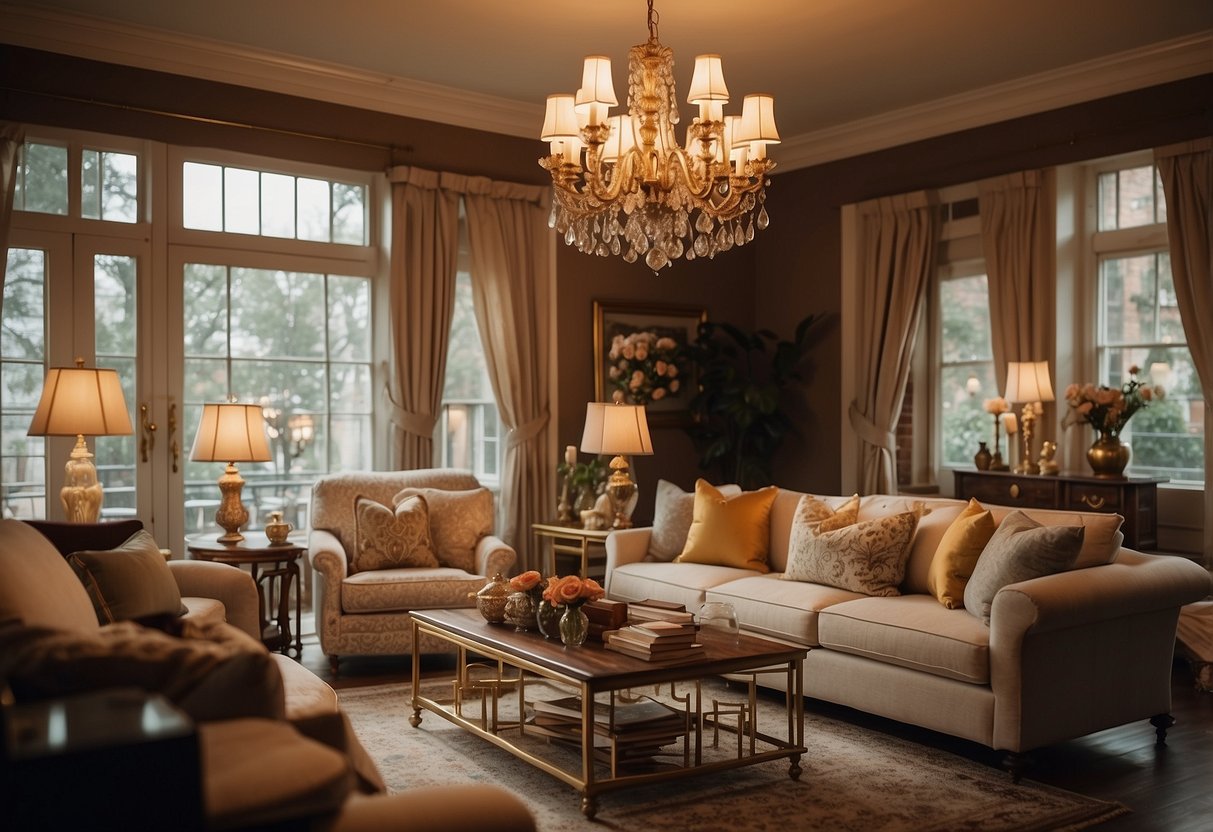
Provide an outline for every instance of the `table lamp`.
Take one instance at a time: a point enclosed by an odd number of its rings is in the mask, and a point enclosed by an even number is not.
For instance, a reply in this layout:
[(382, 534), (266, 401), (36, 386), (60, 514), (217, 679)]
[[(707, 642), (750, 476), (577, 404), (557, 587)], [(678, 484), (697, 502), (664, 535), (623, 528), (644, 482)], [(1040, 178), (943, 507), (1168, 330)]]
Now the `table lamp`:
[(1022, 462), (1013, 469), (1016, 474), (1039, 474), (1039, 465), (1032, 460), (1032, 439), (1033, 425), (1041, 411), (1041, 403), (1055, 401), (1047, 361), (1008, 362), (1005, 398), (1010, 402), (1023, 404), (1021, 419), (1021, 436)]
[(607, 484), (607, 492), (615, 515), (612, 528), (618, 529), (629, 528), (632, 522), (627, 514), (627, 505), (636, 492), (636, 486), (630, 477), (626, 455), (649, 455), (653, 453), (645, 409), (642, 405), (590, 402), (587, 407), (581, 450), (587, 453), (616, 455), (610, 463), (612, 472)]
[(221, 493), (221, 502), (216, 514), (216, 523), (227, 532), (216, 540), (220, 543), (233, 544), (245, 539), (238, 529), (249, 520), (249, 513), (240, 499), (244, 482), (236, 466), (236, 462), (262, 462), (272, 460), (265, 430), (264, 416), (260, 404), (205, 403), (190, 458), (194, 461), (207, 462), (223, 462), (228, 465), (218, 482)]
[(112, 369), (85, 368), (83, 359), (78, 357), (74, 368), (52, 368), (48, 370), (41, 397), (27, 433), (31, 436), (76, 436), (76, 444), (65, 467), (65, 477), (60, 496), (67, 520), (74, 523), (94, 523), (98, 521), (103, 500), (103, 489), (98, 480), (93, 458), (85, 442), (84, 435), (131, 435), (133, 430), (117, 371)]

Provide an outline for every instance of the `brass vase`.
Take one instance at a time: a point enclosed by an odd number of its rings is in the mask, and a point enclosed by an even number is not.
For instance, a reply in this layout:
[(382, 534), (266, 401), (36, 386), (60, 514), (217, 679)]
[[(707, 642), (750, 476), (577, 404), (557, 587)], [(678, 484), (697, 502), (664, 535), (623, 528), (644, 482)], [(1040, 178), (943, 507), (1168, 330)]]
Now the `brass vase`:
[(1131, 449), (1129, 445), (1121, 441), (1118, 435), (1112, 433), (1100, 432), (1096, 440), (1087, 452), (1087, 458), (1095, 477), (1102, 478), (1123, 478), (1123, 473), (1131, 458)]
[(979, 441), (979, 449), (974, 458), (974, 463), (977, 470), (985, 471), (990, 469), (992, 459), (992, 455), (987, 446), (987, 442)]
[(504, 610), (504, 616), (505, 622), (513, 625), (518, 632), (533, 631), (538, 630), (537, 611), (538, 604), (533, 595), (527, 592), (517, 591), (509, 594)]

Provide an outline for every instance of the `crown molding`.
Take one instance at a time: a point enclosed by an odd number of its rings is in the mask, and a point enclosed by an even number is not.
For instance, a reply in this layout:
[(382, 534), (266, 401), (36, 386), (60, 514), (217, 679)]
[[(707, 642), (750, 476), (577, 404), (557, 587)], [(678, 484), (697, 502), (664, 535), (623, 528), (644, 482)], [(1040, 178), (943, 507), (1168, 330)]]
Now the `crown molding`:
[[(0, 42), (95, 60), (211, 80), (524, 138), (534, 138), (543, 116), (543, 105), (499, 98), (440, 85), (201, 38), (187, 37), (148, 27), (29, 7), (0, 4), (5, 26), (0, 32)], [(784, 139), (775, 155), (781, 172), (798, 169), (1180, 79), (1213, 72), (1213, 29), (1195, 34)]]
[(781, 143), (775, 156), (782, 172), (846, 158), (1147, 87), (1213, 72), (1213, 29), (1192, 35), (1041, 73), (793, 137)]

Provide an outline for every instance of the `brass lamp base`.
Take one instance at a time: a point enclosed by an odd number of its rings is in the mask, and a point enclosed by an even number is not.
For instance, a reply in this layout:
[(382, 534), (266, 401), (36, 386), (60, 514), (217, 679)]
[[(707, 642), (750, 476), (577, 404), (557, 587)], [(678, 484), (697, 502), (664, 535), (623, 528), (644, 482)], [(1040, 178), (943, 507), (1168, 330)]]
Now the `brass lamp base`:
[(60, 492), (61, 501), (68, 523), (97, 523), (103, 501), (103, 489), (97, 478), (97, 474), (92, 455), (89, 451), (82, 435), (77, 435), (77, 442), (65, 466), (65, 483)]
[(215, 515), (216, 522), (227, 533), (217, 538), (217, 543), (232, 544), (245, 540), (239, 529), (249, 521), (249, 513), (240, 499), (244, 481), (234, 463), (229, 463), (223, 475), (219, 478), (218, 483), (221, 493), (221, 503)]
[(626, 529), (631, 527), (632, 523), (626, 512), (629, 503), (636, 491), (636, 485), (630, 478), (628, 473), (629, 467), (625, 458), (620, 454), (611, 461), (610, 466), (613, 472), (607, 483), (606, 492), (609, 496), (614, 516), (611, 529)]

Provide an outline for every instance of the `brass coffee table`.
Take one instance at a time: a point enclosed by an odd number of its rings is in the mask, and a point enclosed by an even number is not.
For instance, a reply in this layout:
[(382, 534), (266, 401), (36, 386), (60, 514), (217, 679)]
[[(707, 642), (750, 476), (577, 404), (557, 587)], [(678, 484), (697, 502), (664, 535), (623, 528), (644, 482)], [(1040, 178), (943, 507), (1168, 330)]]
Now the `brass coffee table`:
[[(745, 635), (736, 638), (706, 629), (699, 634), (706, 654), (692, 663), (670, 665), (636, 659), (604, 648), (595, 641), (570, 649), (535, 632), (515, 632), (511, 626), (488, 624), (475, 609), (413, 611), (411, 615), (415, 645), (424, 634), (450, 643), (458, 654), (450, 703), (421, 695), (420, 654), (413, 654), (411, 726), (420, 727), (423, 710), (430, 711), (576, 788), (582, 795), (581, 810), (590, 819), (596, 813), (598, 795), (611, 791), (786, 758), (791, 779), (799, 779), (804, 748), (802, 670), (805, 649)], [(673, 695), (676, 683), (691, 684), (686, 696), (674, 696), (685, 712), (685, 732), (679, 740), (681, 761), (648, 771), (618, 762), (613, 742), (605, 762), (595, 754), (595, 742), (584, 742), (585, 736), (596, 736), (593, 702), (606, 703), (613, 732), (615, 708), (631, 699), (635, 689), (668, 685)], [(546, 681), (577, 692), (581, 703), (579, 762), (575, 768), (561, 763), (557, 755), (545, 755), (539, 742), (524, 748), (522, 741), (535, 731), (526, 724), (526, 687)], [(785, 674), (786, 737), (769, 736), (756, 730), (754, 677), (759, 674)], [(716, 703), (705, 709), (699, 681), (724, 674), (749, 675), (749, 701), (722, 712)], [(705, 728), (715, 735), (723, 730), (737, 735), (735, 754), (724, 758), (703, 759)], [(508, 700), (517, 707), (516, 719), (501, 720), (498, 706)], [(471, 698), (480, 699), (479, 713), (466, 713)], [(469, 663), (469, 655), (489, 660)], [(737, 720), (729, 725), (726, 714)]]

